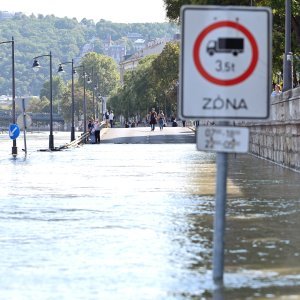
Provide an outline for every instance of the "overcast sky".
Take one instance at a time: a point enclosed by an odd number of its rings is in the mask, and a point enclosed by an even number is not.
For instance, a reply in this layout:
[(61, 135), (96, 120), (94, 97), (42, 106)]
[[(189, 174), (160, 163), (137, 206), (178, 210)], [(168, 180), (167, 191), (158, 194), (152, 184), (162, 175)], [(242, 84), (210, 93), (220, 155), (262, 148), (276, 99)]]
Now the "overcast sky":
[(0, 0), (0, 11), (18, 12), (22, 12), (29, 16), (32, 12), (36, 15), (40, 14), (47, 15), (52, 14), (58, 17), (66, 17), (71, 18), (75, 17), (80, 22), (83, 18), (92, 19), (96, 22), (102, 19), (114, 22), (128, 23), (159, 22), (166, 22), (164, 5), (163, 0)]

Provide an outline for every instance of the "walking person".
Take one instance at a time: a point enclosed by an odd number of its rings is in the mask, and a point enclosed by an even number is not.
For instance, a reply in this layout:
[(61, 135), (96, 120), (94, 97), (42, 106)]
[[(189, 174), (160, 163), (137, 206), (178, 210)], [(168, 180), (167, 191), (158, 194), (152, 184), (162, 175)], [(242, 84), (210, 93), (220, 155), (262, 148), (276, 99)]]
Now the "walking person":
[(113, 111), (110, 111), (109, 117), (110, 127), (113, 128), (114, 116)]
[(106, 121), (105, 126), (107, 128), (108, 128), (109, 120), (109, 114), (108, 110), (106, 110), (104, 115), (105, 119), (105, 123)]
[(150, 114), (150, 121), (151, 131), (154, 131), (155, 130), (155, 126), (157, 123), (157, 114), (154, 108), (152, 108), (152, 110)]
[(98, 119), (96, 119), (94, 123), (95, 137), (95, 143), (97, 143), (95, 144), (100, 143), (100, 127)]
[(160, 111), (159, 116), (158, 114), (158, 119), (160, 130), (163, 130), (164, 125), (165, 121), (165, 117), (163, 111)]
[(89, 120), (88, 127), (89, 135), (90, 139), (90, 143), (94, 144), (95, 142), (95, 133), (94, 122), (93, 120)]

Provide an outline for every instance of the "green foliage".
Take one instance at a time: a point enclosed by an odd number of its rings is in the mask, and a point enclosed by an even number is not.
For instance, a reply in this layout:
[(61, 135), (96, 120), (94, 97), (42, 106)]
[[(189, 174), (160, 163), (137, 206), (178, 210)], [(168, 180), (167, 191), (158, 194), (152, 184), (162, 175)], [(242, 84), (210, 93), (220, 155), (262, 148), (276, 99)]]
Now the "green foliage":
[(127, 71), (124, 76), (124, 85), (110, 98), (110, 104), (116, 113), (124, 116), (129, 119), (135, 116), (145, 117), (152, 107), (165, 110), (168, 116), (174, 114), (177, 108), (177, 91), (179, 50), (179, 44), (172, 42), (167, 44), (160, 55), (147, 56), (142, 60), (140, 61), (138, 66), (135, 70)]
[[(71, 122), (72, 117), (71, 113), (72, 111), (71, 106), (72, 108), (71, 84), (71, 81), (65, 87), (62, 95), (59, 101), (60, 113), (63, 117), (66, 123)], [(78, 121), (83, 119), (82, 118), (83, 114), (84, 91), (82, 87), (79, 83), (77, 80), (74, 85), (74, 100), (75, 118), (75, 122), (78, 126)], [(88, 90), (86, 90), (86, 93), (87, 113), (88, 118), (93, 116), (92, 107), (92, 93)]]
[[(112, 91), (116, 89), (119, 82), (119, 76), (118, 67), (115, 61), (111, 58), (107, 56), (93, 52), (91, 52), (84, 56), (84, 57), (81, 61), (81, 65), (84, 65), (86, 71), (90, 76), (93, 83), (86, 85), (87, 89), (91, 91), (96, 87), (98, 92), (102, 96), (109, 96), (112, 92)], [(83, 85), (83, 79), (82, 76), (79, 80), (80, 84)]]
[(51, 112), (50, 111), (50, 101), (44, 96), (40, 98), (34, 97), (30, 99), (28, 108), (25, 109), (29, 112), (36, 113), (40, 112), (47, 113)]
[[(62, 94), (63, 94), (64, 84), (64, 82), (62, 78), (58, 76), (53, 76), (52, 89), (52, 94), (53, 100), (55, 100), (60, 99)], [(44, 83), (42, 88), (40, 92), (40, 98), (45, 97), (48, 99), (50, 99), (50, 81), (48, 81)]]
[(152, 64), (154, 74), (157, 81), (157, 86), (160, 86), (164, 90), (170, 88), (170, 84), (174, 84), (174, 81), (178, 81), (179, 59), (179, 44), (175, 42), (167, 44), (162, 52)]

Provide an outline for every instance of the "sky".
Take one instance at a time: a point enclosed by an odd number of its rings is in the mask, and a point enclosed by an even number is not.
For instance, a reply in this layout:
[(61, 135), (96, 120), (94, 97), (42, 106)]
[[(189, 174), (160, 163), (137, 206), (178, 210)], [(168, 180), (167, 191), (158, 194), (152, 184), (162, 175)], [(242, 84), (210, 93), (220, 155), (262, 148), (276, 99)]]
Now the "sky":
[(40, 14), (45, 15), (49, 15), (53, 14), (57, 17), (66, 17), (71, 18), (75, 17), (80, 22), (83, 18), (92, 19), (97, 22), (101, 19), (114, 22), (123, 23), (165, 22), (167, 22), (163, 0), (0, 0), (0, 11), (18, 12), (22, 12), (29, 16), (32, 13), (36, 15)]

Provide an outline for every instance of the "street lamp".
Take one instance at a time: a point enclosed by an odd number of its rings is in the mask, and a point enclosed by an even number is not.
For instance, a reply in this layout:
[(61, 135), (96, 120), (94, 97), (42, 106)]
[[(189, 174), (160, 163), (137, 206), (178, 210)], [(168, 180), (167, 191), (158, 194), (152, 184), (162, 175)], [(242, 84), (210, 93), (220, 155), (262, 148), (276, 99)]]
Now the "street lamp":
[[(83, 131), (84, 135), (87, 131), (87, 127), (86, 112), (87, 111), (86, 107), (86, 81), (87, 73), (85, 71), (85, 66), (83, 65), (78, 65), (80, 66), (73, 67), (74, 71), (73, 74), (75, 74), (77, 68), (82, 68), (84, 81), (84, 91), (83, 108), (83, 114), (84, 118)], [(90, 81), (90, 78), (88, 78), (88, 81)]]
[(64, 62), (59, 64), (59, 68), (57, 72), (59, 73), (64, 72), (63, 65), (67, 64), (71, 64), (72, 66), (72, 79), (71, 96), (72, 100), (71, 111), (71, 142), (75, 140), (75, 121), (74, 117), (75, 113), (75, 109), (74, 92), (74, 75), (75, 71), (74, 66), (74, 62), (72, 58), (71, 62)]
[[(86, 79), (87, 75), (83, 67), (83, 71), (84, 87), (84, 99), (83, 106), (84, 122), (84, 134), (86, 134), (87, 130), (87, 120), (86, 116), (87, 112), (86, 97)], [(90, 80), (88, 77), (88, 81)]]
[(33, 58), (34, 61), (32, 67), (34, 71), (38, 71), (40, 68), (41, 67), (39, 63), (38, 58), (44, 57), (48, 57), (50, 58), (50, 62), (49, 66), (50, 70), (50, 125), (49, 144), (49, 149), (52, 150), (54, 149), (54, 145), (53, 128), (53, 95), (52, 91), (53, 87), (52, 76), (52, 55), (50, 50), (50, 53), (45, 55), (37, 56)]
[(98, 74), (94, 72), (94, 68), (92, 66), (91, 78), (91, 80), (89, 76), (87, 79), (87, 83), (89, 83), (87, 84), (94, 83), (94, 85), (92, 89), (92, 106), (93, 118), (95, 119), (95, 91), (96, 91), (98, 87), (96, 83), (95, 84), (96, 79), (95, 79)]
[(285, 91), (289, 90), (293, 88), (292, 77), (292, 61), (293, 55), (291, 51), (291, 9), (292, 3), (291, 5), (291, 0), (285, 0), (285, 49), (283, 65), (283, 91)]
[[(7, 41), (1, 42), (0, 43), (1, 44), (11, 43), (12, 49), (12, 123), (15, 124), (16, 122), (15, 102), (15, 67), (14, 48), (14, 39), (13, 36), (11, 41)], [(16, 139), (13, 139), (12, 154), (14, 157), (17, 156), (17, 148)]]
[(97, 111), (98, 107), (98, 103), (97, 106), (96, 110), (95, 108), (95, 91), (97, 90), (98, 86), (97, 84), (94, 84), (93, 89), (93, 116), (94, 120), (96, 115), (97, 115), (97, 119), (98, 117), (98, 112), (96, 113), (95, 110)]
[[(99, 102), (102, 106), (102, 98), (100, 93), (98, 93), (97, 96), (97, 101), (98, 99), (97, 103), (96, 116), (97, 120), (98, 119), (100, 118), (102, 122), (103, 118), (103, 112), (101, 112), (100, 113)], [(101, 113), (101, 115), (99, 114)]]

